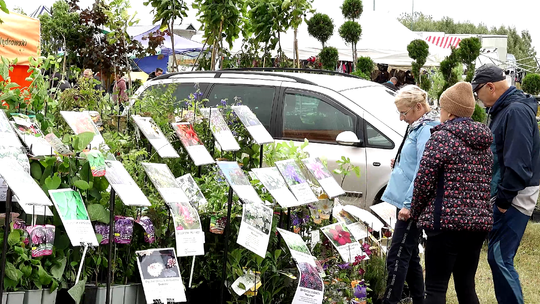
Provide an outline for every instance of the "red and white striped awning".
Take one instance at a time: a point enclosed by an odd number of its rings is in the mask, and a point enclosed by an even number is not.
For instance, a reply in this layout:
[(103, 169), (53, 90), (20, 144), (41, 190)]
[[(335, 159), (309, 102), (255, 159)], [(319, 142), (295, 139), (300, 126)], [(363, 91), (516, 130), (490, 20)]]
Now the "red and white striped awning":
[(460, 42), (462, 39), (458, 37), (446, 36), (426, 36), (425, 40), (442, 48), (449, 48), (453, 45), (456, 49), (458, 47)]

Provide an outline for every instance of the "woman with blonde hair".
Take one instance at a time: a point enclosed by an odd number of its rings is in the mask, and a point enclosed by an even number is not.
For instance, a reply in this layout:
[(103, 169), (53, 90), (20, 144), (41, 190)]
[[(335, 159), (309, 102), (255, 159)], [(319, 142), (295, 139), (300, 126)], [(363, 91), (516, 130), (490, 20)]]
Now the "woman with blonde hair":
[(408, 124), (407, 132), (396, 157), (392, 162), (393, 170), (387, 187), (381, 199), (397, 207), (397, 218), (390, 248), (387, 257), (388, 280), (383, 303), (395, 304), (400, 302), (405, 281), (407, 282), (414, 304), (423, 303), (424, 295), (424, 287), (423, 272), (421, 267), (418, 247), (420, 235), (420, 231), (415, 223), (410, 219), (410, 208), (413, 192), (414, 181), (424, 150), (425, 145), (431, 134), (431, 128), (439, 124), (436, 112), (432, 111), (427, 101), (427, 93), (415, 85), (408, 85), (398, 91), (395, 98), (395, 103), (400, 119)]

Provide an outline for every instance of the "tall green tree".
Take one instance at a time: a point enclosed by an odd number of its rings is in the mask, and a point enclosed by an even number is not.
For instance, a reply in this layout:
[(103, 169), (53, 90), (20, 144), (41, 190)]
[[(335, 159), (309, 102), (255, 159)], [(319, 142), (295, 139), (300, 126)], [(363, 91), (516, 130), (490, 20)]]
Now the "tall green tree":
[(303, 21), (306, 13), (313, 11), (312, 6), (313, 0), (284, 0), (282, 6), (284, 10), (289, 12), (291, 25), (294, 31), (294, 41), (295, 63), (297, 68), (300, 68), (297, 34), (298, 28)]
[(451, 17), (444, 17), (440, 20), (436, 20), (430, 15), (426, 15), (420, 12), (414, 12), (414, 20), (411, 18), (411, 14), (404, 13), (397, 19), (403, 24), (410, 29), (412, 28), (412, 22), (414, 22), (414, 31), (437, 32), (444, 32), (447, 34), (480, 34), (507, 35), (507, 52), (514, 55), (524, 69), (534, 71), (537, 66), (535, 59), (536, 55), (536, 51), (532, 45), (532, 39), (529, 32), (526, 29), (519, 34), (515, 27), (508, 26), (504, 26), (488, 28), (485, 24), (481, 23), (476, 25), (470, 22), (455, 22)]
[(360, 39), (362, 32), (361, 26), (358, 22), (354, 21), (359, 18), (363, 11), (363, 6), (361, 0), (345, 0), (341, 8), (344, 17), (349, 20), (344, 23), (339, 29), (339, 34), (346, 42), (351, 44), (353, 60), (353, 65), (356, 70), (357, 56), (357, 52), (356, 48), (357, 44)]
[[(247, 14), (249, 21), (249, 29), (253, 37), (250, 39), (257, 45), (262, 44), (265, 55), (263, 56), (266, 58), (270, 50), (274, 50), (277, 46), (280, 60), (282, 56), (281, 39), (281, 34), (291, 27), (289, 15), (283, 8), (283, 0), (250, 0), (249, 3), (250, 8)], [(265, 61), (263, 59), (263, 65), (265, 65)]]
[(147, 6), (151, 4), (154, 15), (153, 23), (160, 23), (160, 30), (167, 28), (169, 30), (171, 39), (173, 58), (173, 69), (177, 69), (178, 65), (176, 59), (174, 36), (174, 22), (178, 19), (183, 20), (183, 18), (187, 16), (188, 7), (183, 0), (149, 0), (142, 3)]
[(244, 26), (247, 12), (247, 4), (245, 0), (195, 0), (191, 6), (197, 10), (198, 21), (201, 22), (201, 30), (204, 30), (204, 37), (208, 45), (212, 45), (211, 65), (211, 69), (215, 71), (216, 65), (216, 57), (222, 48), (222, 40), (223, 36), (231, 48), (233, 41), (238, 38), (241, 31)]
[[(414, 39), (407, 47), (409, 57), (415, 60), (412, 64), (412, 72), (415, 79), (415, 82), (426, 91), (430, 90), (427, 86), (429, 82), (426, 76), (424, 79), (426, 81), (421, 81), (423, 80), (420, 72), (426, 61), (429, 54), (429, 48), (428, 43), (421, 39)], [(423, 83), (427, 83), (423, 87), (422, 87)]]
[(322, 47), (324, 48), (326, 43), (333, 34), (334, 28), (334, 24), (332, 19), (328, 15), (320, 13), (316, 13), (307, 21), (308, 29), (308, 33), (322, 43)]

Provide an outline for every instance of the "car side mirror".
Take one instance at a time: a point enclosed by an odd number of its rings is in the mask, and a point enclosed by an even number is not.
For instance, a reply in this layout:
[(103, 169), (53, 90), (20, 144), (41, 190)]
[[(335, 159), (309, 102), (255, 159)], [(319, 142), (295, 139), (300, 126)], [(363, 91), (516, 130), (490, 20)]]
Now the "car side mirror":
[(350, 131), (344, 131), (339, 134), (336, 138), (336, 142), (341, 145), (345, 145), (350, 146), (357, 145), (361, 143), (361, 139), (360, 141), (357, 136), (354, 132)]

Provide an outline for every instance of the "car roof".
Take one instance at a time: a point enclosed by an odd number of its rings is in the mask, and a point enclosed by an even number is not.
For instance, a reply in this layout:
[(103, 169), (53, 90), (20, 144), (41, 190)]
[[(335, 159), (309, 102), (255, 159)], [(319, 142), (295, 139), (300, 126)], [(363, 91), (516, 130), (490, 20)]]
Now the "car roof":
[(302, 69), (272, 68), (246, 68), (244, 69), (229, 69), (214, 71), (206, 71), (178, 72), (166, 74), (153, 79), (151, 81), (169, 79), (195, 78), (208, 78), (249, 79), (270, 80), (287, 81), (303, 83), (324, 87), (338, 92), (354, 88), (378, 86), (384, 87), (377, 83), (365, 80), (356, 76), (338, 72), (322, 70)]

